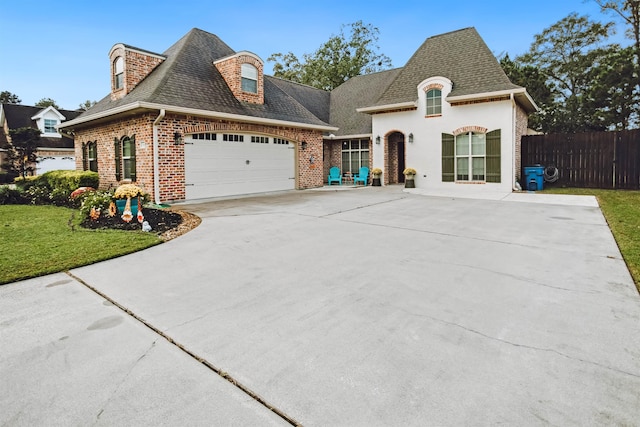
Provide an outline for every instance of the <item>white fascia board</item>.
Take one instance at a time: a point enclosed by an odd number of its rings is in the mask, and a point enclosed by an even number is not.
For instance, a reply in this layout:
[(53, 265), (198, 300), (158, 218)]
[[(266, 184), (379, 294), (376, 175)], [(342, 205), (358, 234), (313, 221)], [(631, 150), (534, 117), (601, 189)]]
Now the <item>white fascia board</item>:
[(232, 121), (239, 121), (249, 123), (299, 128), (326, 131), (337, 131), (338, 127), (318, 125), (256, 117), (189, 108), (143, 102), (136, 102), (102, 112), (65, 122), (58, 126), (59, 129), (71, 127), (80, 124), (137, 109), (158, 110), (164, 109), (168, 113), (173, 113), (220, 119), (224, 119)]
[(461, 102), (482, 99), (504, 96), (509, 96), (513, 94), (515, 97), (520, 99), (522, 103), (533, 111), (537, 111), (538, 107), (527, 92), (525, 88), (520, 88), (518, 89), (512, 89), (500, 91), (479, 93), (456, 96), (449, 96), (444, 100), (450, 103)]
[(45, 147), (37, 147), (36, 151), (50, 151), (69, 152), (74, 152), (75, 150), (75, 148), (67, 148)]
[(377, 106), (357, 108), (356, 111), (360, 113), (372, 113), (393, 110), (408, 108), (417, 108), (417, 101), (410, 101), (408, 102), (404, 102), (400, 103), (383, 105)]
[(51, 106), (49, 106), (40, 111), (30, 119), (32, 120), (36, 120), (43, 117), (47, 112), (52, 111), (60, 120), (64, 120), (65, 118), (55, 107)]

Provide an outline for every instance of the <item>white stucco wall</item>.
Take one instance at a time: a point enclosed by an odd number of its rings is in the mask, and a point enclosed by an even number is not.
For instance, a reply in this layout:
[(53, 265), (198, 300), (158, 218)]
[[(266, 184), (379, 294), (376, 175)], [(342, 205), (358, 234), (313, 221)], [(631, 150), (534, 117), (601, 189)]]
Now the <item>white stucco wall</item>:
[[(442, 116), (425, 117), (426, 106), (425, 93), (421, 88), (434, 79), (430, 79), (419, 86), (417, 110), (372, 115), (373, 138), (380, 135), (383, 142), (390, 132), (397, 131), (405, 133), (405, 166), (417, 169), (415, 180), (416, 187), (428, 189), (453, 189), (457, 186), (467, 186), (472, 185), (479, 191), (511, 191), (514, 183), (514, 137), (514, 107), (511, 100), (456, 106), (452, 106), (444, 100), (451, 90), (451, 84), (445, 78), (439, 81), (445, 85), (442, 91)], [(501, 128), (501, 183), (490, 183), (478, 184), (442, 182), (441, 169), (441, 133), (453, 134), (455, 130), (467, 126), (478, 126), (484, 128), (489, 132)], [(373, 144), (373, 167), (378, 167), (384, 170), (384, 142), (380, 144)], [(413, 143), (408, 143), (408, 136), (412, 132), (414, 136)]]

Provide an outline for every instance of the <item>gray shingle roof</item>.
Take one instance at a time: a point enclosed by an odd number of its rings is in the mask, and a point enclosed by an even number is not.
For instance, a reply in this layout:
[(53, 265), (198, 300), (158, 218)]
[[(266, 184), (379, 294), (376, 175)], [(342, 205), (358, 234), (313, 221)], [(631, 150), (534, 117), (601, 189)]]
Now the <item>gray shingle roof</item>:
[(380, 94), (384, 92), (403, 69), (399, 68), (366, 75), (355, 76), (351, 78), (331, 92), (330, 120), (331, 124), (340, 128), (336, 135), (357, 135), (370, 134), (372, 131), (372, 124), (371, 117), (366, 114), (356, 112), (356, 108), (365, 107), (371, 105), (376, 101)]
[(394, 81), (372, 106), (393, 104), (417, 100), (417, 85), (429, 77), (440, 76), (448, 78), (453, 82), (453, 89), (449, 96), (458, 96), (515, 89), (521, 88), (511, 83), (495, 57), (477, 32), (475, 28), (467, 28), (431, 37), (426, 40), (408, 61)]
[(163, 54), (167, 59), (159, 65), (127, 95), (118, 100), (112, 100), (108, 94), (85, 114), (91, 115), (136, 102), (143, 102), (210, 111), (323, 126), (328, 124), (316, 116), (301, 103), (282, 89), (273, 78), (264, 78), (264, 104), (260, 105), (243, 102), (236, 99), (220, 73), (212, 63), (216, 60), (236, 53), (216, 36), (199, 29), (193, 29), (167, 50)]

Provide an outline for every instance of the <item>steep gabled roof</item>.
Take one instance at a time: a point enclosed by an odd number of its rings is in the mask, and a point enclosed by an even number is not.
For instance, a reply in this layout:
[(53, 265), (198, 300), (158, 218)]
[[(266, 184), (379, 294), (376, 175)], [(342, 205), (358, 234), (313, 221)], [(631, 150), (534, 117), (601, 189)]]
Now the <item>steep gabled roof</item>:
[(514, 90), (523, 88), (510, 82), (504, 71), (475, 28), (467, 28), (427, 38), (402, 69), (394, 81), (372, 106), (390, 105), (417, 100), (417, 87), (421, 82), (430, 77), (441, 76), (450, 79), (453, 83), (453, 89), (449, 97)]
[(362, 135), (371, 134), (372, 130), (372, 124), (371, 117), (367, 114), (356, 112), (356, 108), (365, 107), (371, 105), (375, 102), (381, 93), (384, 93), (389, 86), (403, 69), (399, 68), (370, 74), (357, 76), (351, 78), (331, 92), (330, 119), (331, 124), (339, 128), (339, 136), (356, 135)]
[(297, 100), (281, 89), (274, 79), (266, 77), (264, 81), (264, 104), (252, 104), (239, 101), (230, 90), (221, 74), (212, 63), (216, 60), (236, 53), (215, 35), (199, 29), (193, 29), (162, 54), (167, 58), (159, 65), (128, 94), (117, 100), (112, 100), (109, 95), (100, 101), (83, 116), (89, 116), (105, 112), (115, 108), (138, 102), (206, 111), (285, 121), (322, 126), (329, 126), (326, 122), (317, 117)]

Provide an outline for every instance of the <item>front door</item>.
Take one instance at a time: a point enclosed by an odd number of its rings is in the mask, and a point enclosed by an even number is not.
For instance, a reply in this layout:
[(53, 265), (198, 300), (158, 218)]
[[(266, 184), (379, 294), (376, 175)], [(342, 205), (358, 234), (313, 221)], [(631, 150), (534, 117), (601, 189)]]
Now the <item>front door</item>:
[(403, 172), (405, 168), (405, 147), (404, 138), (397, 143), (398, 147), (397, 149), (398, 157), (398, 183), (404, 183), (405, 179)]

